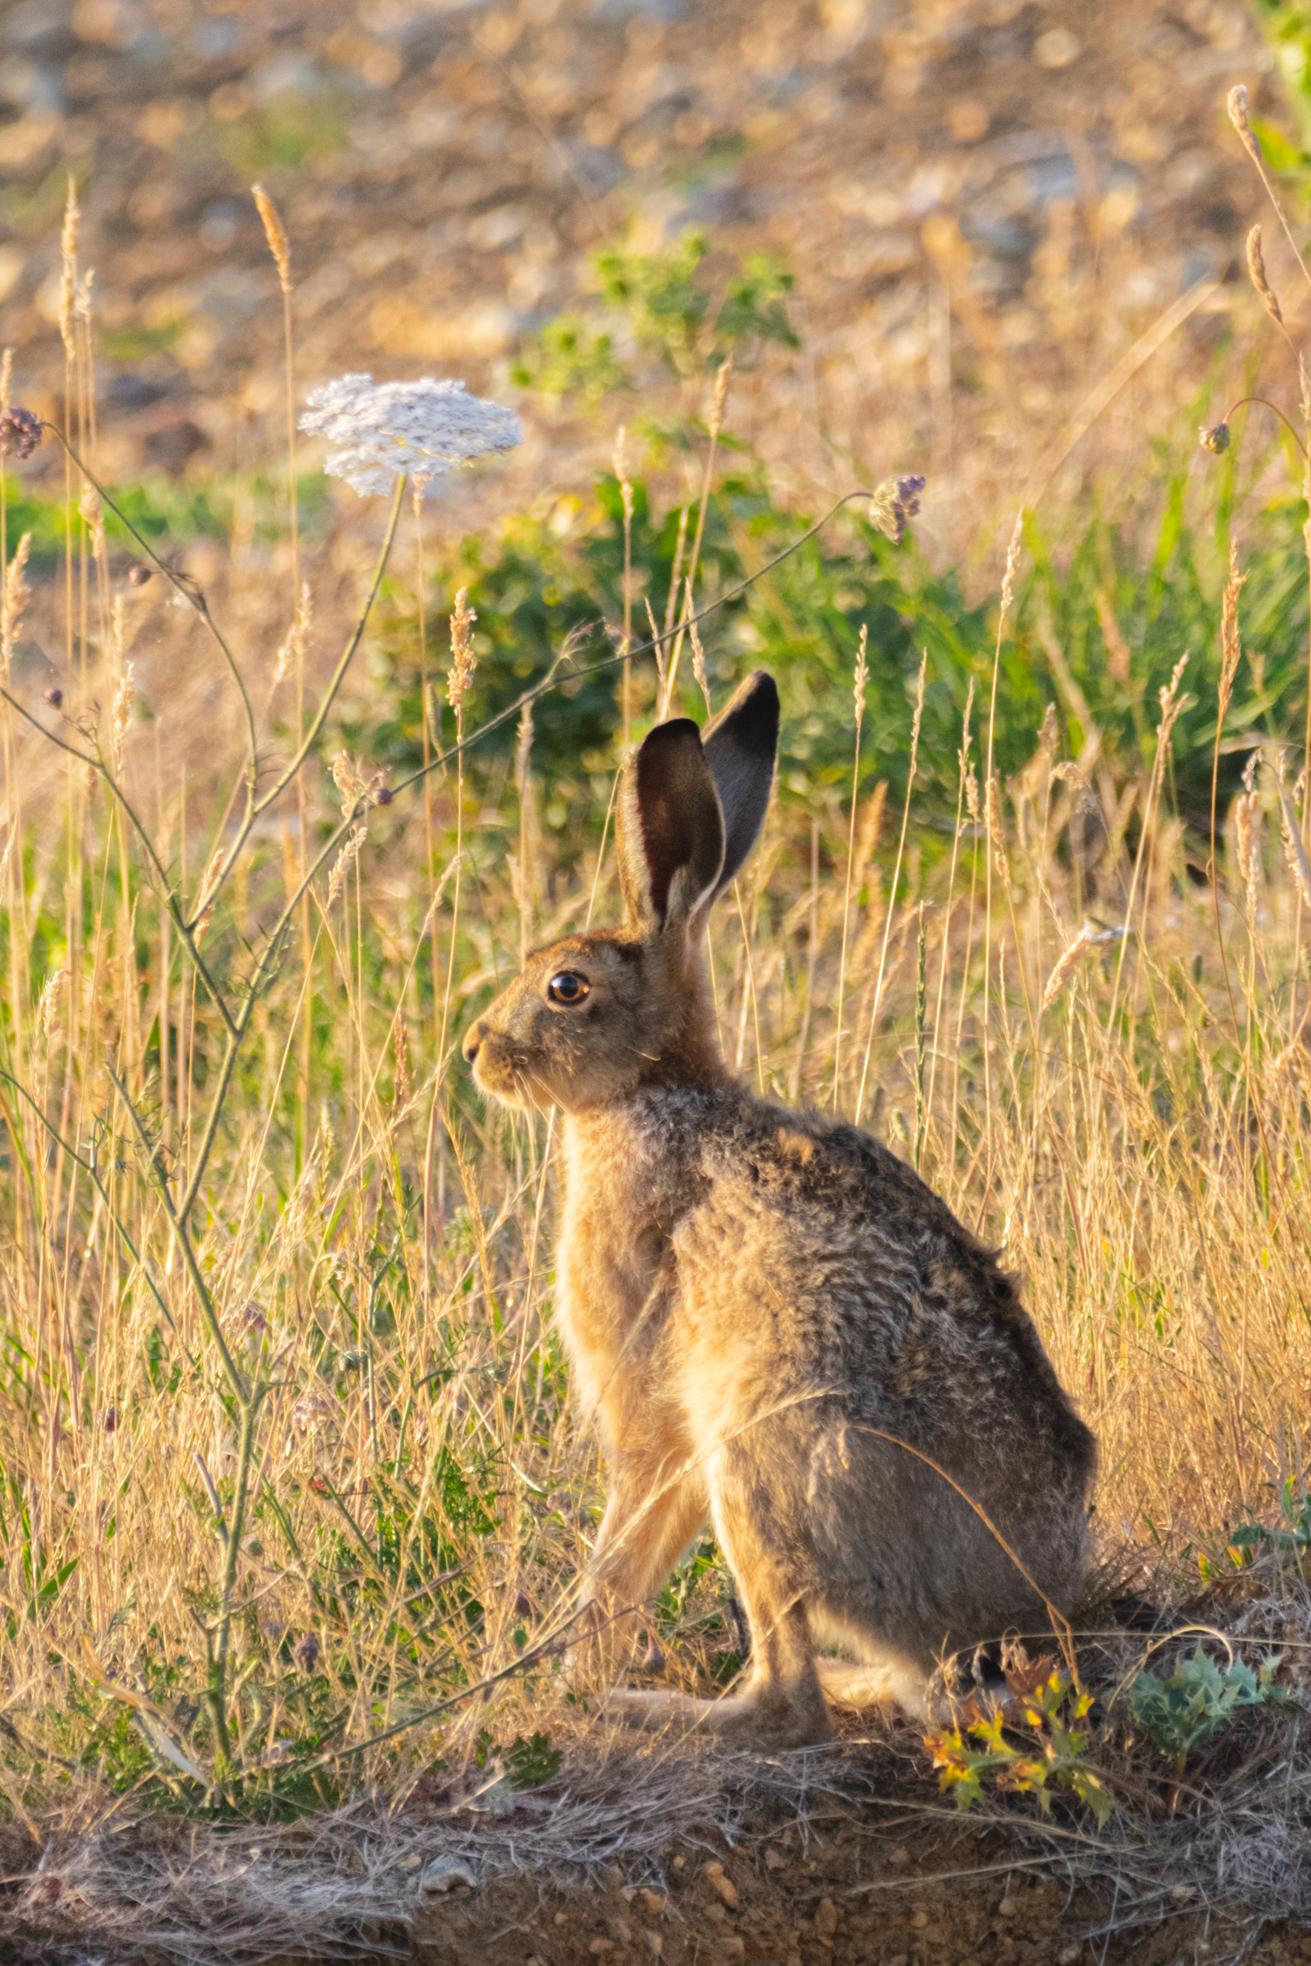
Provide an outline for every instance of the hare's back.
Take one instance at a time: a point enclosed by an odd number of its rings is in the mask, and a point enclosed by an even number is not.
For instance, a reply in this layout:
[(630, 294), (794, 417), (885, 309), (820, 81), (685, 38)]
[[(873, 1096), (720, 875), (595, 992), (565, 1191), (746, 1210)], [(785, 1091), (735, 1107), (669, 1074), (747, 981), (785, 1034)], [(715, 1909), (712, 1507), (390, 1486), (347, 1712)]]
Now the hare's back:
[(914, 1173), (879, 1141), (853, 1126), (740, 1097), (707, 1102), (700, 1129), (698, 1197), (675, 1231), (674, 1252), (691, 1323), (716, 1333), (718, 1344), (759, 1355), (782, 1385), (845, 1387), (845, 1400), (887, 1414), (914, 1407), (943, 1426), (1012, 1428), (1020, 1409), (1045, 1432), (1048, 1421), (1077, 1454), (1084, 1438), (1013, 1284), (993, 1256)]

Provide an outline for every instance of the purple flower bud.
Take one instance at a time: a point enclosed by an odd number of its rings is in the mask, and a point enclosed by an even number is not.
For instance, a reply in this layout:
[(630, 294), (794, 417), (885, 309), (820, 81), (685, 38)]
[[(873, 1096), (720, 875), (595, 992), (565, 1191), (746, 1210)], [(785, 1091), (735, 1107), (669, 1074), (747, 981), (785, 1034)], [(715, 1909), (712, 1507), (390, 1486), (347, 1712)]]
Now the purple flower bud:
[(10, 405), (0, 417), (0, 454), (12, 454), (21, 462), (33, 454), (42, 441), (43, 427), (40, 419), (32, 411), (17, 405)]
[(43, 692), (44, 701), (52, 707), (57, 709), (61, 707), (63, 702), (63, 691), (58, 685), (52, 685)]
[(909, 520), (919, 512), (921, 495), (927, 482), (923, 474), (909, 474), (881, 483), (873, 495), (871, 503), (871, 518), (876, 527), (896, 544), (900, 544), (905, 537)]
[(896, 498), (906, 517), (911, 517), (918, 514), (920, 507), (920, 497), (926, 486), (926, 477), (921, 474), (912, 474), (899, 478), (896, 482)]
[(1229, 449), (1231, 438), (1230, 426), (1225, 422), (1221, 422), (1212, 427), (1200, 427), (1199, 438), (1201, 448), (1213, 454), (1222, 454)]
[(294, 1658), (304, 1673), (308, 1674), (313, 1672), (318, 1661), (320, 1648), (316, 1636), (311, 1632), (304, 1635), (294, 1649)]

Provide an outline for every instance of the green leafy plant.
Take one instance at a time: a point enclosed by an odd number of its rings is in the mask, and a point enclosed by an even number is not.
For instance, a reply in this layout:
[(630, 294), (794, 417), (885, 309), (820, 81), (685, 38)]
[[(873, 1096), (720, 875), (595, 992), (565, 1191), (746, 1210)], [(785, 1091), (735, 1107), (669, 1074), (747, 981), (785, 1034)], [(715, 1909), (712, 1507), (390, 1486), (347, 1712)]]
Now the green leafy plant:
[(731, 262), (718, 274), (713, 272), (707, 235), (695, 230), (648, 254), (618, 243), (601, 249), (592, 260), (605, 319), (597, 323), (574, 311), (557, 316), (528, 341), (512, 376), (517, 383), (553, 397), (579, 396), (592, 405), (612, 389), (635, 387), (636, 376), (616, 355), (617, 341), (638, 353), (650, 355), (675, 374), (686, 377), (733, 357), (739, 363), (750, 362), (769, 344), (795, 349), (799, 344), (786, 309), (794, 278), (783, 262), (759, 252)]
[(555, 317), (527, 341), (519, 359), (511, 366), (511, 379), (519, 388), (534, 389), (553, 399), (574, 398), (592, 407), (607, 393), (632, 387), (632, 375), (615, 357), (612, 333), (594, 328), (582, 315), (570, 312)]
[(1295, 143), (1266, 119), (1254, 119), (1254, 126), (1271, 163), (1281, 172), (1292, 172), (1305, 193), (1311, 168), (1311, 19), (1303, 0), (1258, 0), (1256, 11), (1274, 54), (1286, 88), (1287, 98), (1297, 122), (1301, 143)]
[(481, 1768), (503, 1770), (503, 1779), (514, 1789), (527, 1789), (543, 1785), (554, 1777), (562, 1763), (562, 1751), (553, 1745), (545, 1732), (537, 1731), (527, 1737), (517, 1736), (507, 1745), (500, 1745), (485, 1728), (478, 1734), (474, 1756), (475, 1765)]
[(1199, 1645), (1192, 1655), (1181, 1660), (1169, 1674), (1161, 1676), (1145, 1670), (1138, 1674), (1130, 1694), (1130, 1707), (1134, 1722), (1148, 1740), (1180, 1769), (1196, 1748), (1229, 1726), (1238, 1710), (1270, 1704), (1287, 1704), (1288, 1696), (1275, 1682), (1279, 1655), (1271, 1655), (1255, 1670), (1244, 1660), (1235, 1658), (1222, 1668)]
[(1241, 1560), (1248, 1560), (1258, 1552), (1268, 1551), (1291, 1560), (1299, 1570), (1311, 1553), (1311, 1496), (1290, 1478), (1283, 1483), (1279, 1496), (1282, 1524), (1272, 1525), (1254, 1522), (1238, 1525), (1230, 1539), (1230, 1549), (1239, 1553)]
[(1085, 1805), (1100, 1824), (1111, 1815), (1115, 1802), (1103, 1778), (1087, 1759), (1091, 1736), (1085, 1724), (1092, 1705), (1091, 1696), (1056, 1668), (1024, 1700), (1019, 1721), (1002, 1710), (927, 1737), (927, 1744), (944, 1789), (964, 1813), (984, 1797), (986, 1783), (998, 1790), (1034, 1794), (1044, 1814), (1051, 1809), (1053, 1794), (1066, 1793)]

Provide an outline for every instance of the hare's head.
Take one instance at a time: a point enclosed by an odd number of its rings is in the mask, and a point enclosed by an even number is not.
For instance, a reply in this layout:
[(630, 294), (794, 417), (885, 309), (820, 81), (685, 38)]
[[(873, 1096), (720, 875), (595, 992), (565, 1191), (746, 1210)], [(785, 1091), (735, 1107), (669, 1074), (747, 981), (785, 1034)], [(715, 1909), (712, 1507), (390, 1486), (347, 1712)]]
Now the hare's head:
[(772, 783), (780, 713), (774, 679), (762, 671), (751, 676), (703, 735), (690, 719), (673, 719), (652, 729), (624, 767), (617, 803), (617, 846), (625, 919), (620, 931), (572, 935), (529, 956), (521, 973), (467, 1032), (463, 1049), (482, 1088), (510, 1104), (559, 1106), (572, 1113), (621, 1099), (642, 1083), (714, 1083), (725, 1076), (715, 1041), (701, 954), (706, 922), (714, 899), (737, 875), (760, 832)]

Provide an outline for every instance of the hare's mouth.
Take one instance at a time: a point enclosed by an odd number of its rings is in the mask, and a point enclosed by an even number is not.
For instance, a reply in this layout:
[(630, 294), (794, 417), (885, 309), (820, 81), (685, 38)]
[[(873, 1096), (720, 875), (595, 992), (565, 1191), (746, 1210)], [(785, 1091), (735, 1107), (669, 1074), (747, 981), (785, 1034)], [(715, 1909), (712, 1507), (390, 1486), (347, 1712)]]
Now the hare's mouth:
[(540, 1103), (540, 1097), (535, 1095), (531, 1072), (517, 1060), (504, 1042), (493, 1036), (484, 1040), (479, 1047), (473, 1070), (474, 1080), (481, 1090), (504, 1103), (517, 1106), (531, 1106)]

